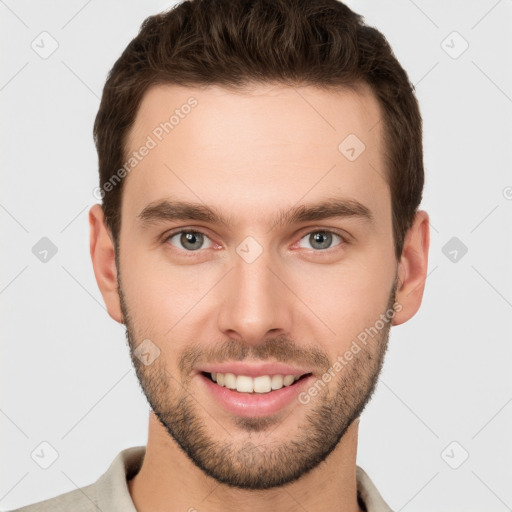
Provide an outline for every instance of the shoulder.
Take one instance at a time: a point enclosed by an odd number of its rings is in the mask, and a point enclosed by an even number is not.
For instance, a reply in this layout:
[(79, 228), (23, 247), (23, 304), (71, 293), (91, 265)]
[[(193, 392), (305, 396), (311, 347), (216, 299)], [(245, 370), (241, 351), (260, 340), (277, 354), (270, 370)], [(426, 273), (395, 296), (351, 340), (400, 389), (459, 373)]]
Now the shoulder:
[(7, 512), (69, 512), (71, 509), (74, 512), (98, 512), (95, 488), (96, 483), (87, 486), (35, 503)]
[(367, 512), (393, 512), (380, 493), (372, 480), (365, 470), (359, 466), (356, 465), (356, 470), (357, 488), (358, 496), (364, 504), (364, 507)]
[(136, 512), (129, 491), (127, 481), (139, 471), (145, 454), (145, 446), (137, 446), (122, 450), (111, 463), (108, 469), (95, 482), (48, 499), (6, 512), (90, 512), (109, 511)]

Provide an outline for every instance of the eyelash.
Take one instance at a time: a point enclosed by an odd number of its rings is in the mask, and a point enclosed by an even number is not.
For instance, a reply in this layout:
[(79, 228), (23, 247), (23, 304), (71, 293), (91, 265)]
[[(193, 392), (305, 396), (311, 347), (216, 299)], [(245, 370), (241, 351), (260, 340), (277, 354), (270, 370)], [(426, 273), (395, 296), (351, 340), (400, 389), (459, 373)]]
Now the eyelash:
[[(336, 230), (316, 228), (306, 233), (300, 237), (299, 242), (305, 237), (314, 233), (324, 233), (336, 235), (341, 239), (341, 242), (336, 246), (321, 250), (310, 249), (308, 250), (317, 253), (329, 253), (337, 247), (339, 248), (349, 243), (347, 236)], [(211, 240), (207, 233), (199, 229), (185, 229), (181, 228), (165, 235), (162, 241), (164, 244), (168, 243), (170, 239), (179, 234), (186, 233), (201, 234)], [(182, 249), (183, 252), (188, 253), (187, 257), (192, 257), (203, 250), (202, 248), (195, 251), (190, 251)], [(181, 250), (174, 246), (173, 246), (174, 249)]]

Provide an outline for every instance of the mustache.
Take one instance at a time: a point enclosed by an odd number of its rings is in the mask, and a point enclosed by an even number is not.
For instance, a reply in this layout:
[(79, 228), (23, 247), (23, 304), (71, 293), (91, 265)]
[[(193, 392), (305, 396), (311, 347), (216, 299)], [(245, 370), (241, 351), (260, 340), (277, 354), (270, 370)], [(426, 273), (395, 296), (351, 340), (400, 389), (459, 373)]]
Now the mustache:
[(182, 375), (189, 375), (195, 366), (202, 364), (214, 364), (232, 361), (256, 360), (263, 362), (276, 362), (325, 370), (331, 365), (327, 355), (316, 346), (300, 346), (288, 337), (281, 336), (266, 339), (260, 344), (250, 344), (231, 338), (220, 344), (194, 344), (183, 351), (178, 364), (179, 370)]

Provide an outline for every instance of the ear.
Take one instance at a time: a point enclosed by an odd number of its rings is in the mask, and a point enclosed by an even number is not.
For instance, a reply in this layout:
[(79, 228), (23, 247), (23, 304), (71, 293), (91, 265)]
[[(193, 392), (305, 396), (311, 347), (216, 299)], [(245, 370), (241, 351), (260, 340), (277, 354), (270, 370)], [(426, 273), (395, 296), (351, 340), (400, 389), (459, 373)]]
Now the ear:
[(392, 325), (399, 325), (407, 321), (414, 316), (420, 307), (423, 295), (427, 273), (428, 261), (428, 253), (430, 242), (429, 219), (427, 212), (421, 210), (416, 213), (413, 223), (407, 233), (404, 241), (404, 245), (398, 271), (398, 281), (395, 302), (401, 305), (396, 310)]
[(90, 251), (95, 277), (110, 316), (119, 323), (124, 323), (119, 299), (117, 275), (115, 259), (114, 244), (110, 229), (107, 227), (103, 210), (100, 204), (94, 204), (89, 211), (90, 239)]

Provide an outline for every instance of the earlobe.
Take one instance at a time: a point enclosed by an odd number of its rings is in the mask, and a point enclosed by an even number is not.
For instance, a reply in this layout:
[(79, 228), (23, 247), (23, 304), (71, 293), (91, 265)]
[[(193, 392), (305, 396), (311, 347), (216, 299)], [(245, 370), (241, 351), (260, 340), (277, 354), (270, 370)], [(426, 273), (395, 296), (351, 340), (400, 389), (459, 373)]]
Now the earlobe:
[(119, 299), (117, 275), (114, 246), (110, 231), (106, 224), (103, 210), (100, 204), (94, 204), (89, 211), (90, 241), (90, 251), (95, 277), (110, 316), (119, 323), (124, 323)]
[(399, 306), (396, 308), (397, 312), (393, 320), (393, 325), (399, 325), (407, 321), (414, 316), (420, 307), (424, 291), (428, 265), (428, 254), (430, 242), (429, 219), (427, 212), (420, 210), (415, 215), (412, 226), (407, 233), (405, 239), (401, 258), (398, 270), (398, 281), (395, 301)]

